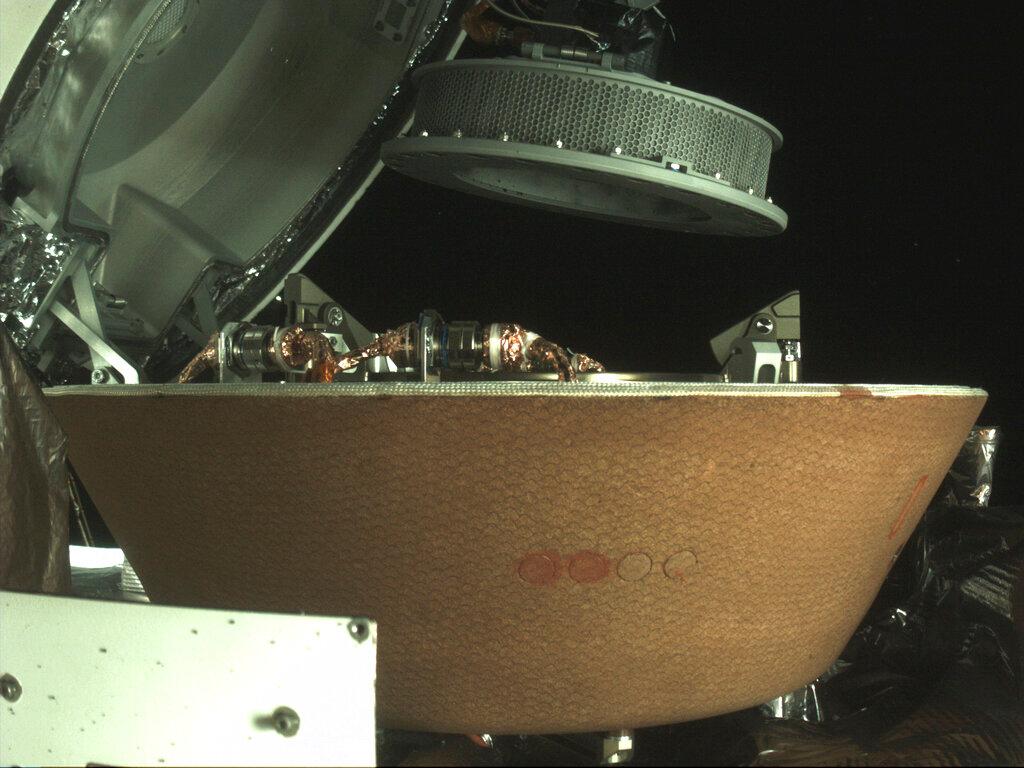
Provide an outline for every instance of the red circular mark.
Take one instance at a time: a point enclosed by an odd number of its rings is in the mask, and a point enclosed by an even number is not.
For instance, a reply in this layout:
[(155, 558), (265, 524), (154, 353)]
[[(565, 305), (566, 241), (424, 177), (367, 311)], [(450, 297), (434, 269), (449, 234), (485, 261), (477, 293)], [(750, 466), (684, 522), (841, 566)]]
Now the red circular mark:
[(610, 562), (607, 557), (593, 551), (583, 551), (573, 556), (569, 565), (569, 573), (572, 579), (579, 583), (592, 583), (600, 581), (608, 576), (610, 571)]
[(529, 554), (522, 558), (518, 567), (518, 573), (521, 578), (528, 583), (539, 586), (551, 585), (557, 580), (558, 572), (558, 567), (552, 558), (544, 554)]

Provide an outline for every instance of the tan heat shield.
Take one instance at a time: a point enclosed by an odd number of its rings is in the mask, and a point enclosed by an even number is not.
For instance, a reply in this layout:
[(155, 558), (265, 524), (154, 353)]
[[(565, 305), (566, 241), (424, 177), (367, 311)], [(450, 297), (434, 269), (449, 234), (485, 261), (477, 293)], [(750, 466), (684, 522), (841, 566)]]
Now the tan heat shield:
[(943, 478), (986, 399), (981, 390), (930, 387), (636, 383), (474, 382), (298, 385), (214, 385), (57, 388), (48, 399), (69, 437), (72, 462), (155, 603), (372, 617), (379, 622), (378, 705), (382, 726), (467, 733), (560, 732), (643, 726), (699, 718), (764, 702), (814, 679), (836, 658), (877, 592), (893, 560)]

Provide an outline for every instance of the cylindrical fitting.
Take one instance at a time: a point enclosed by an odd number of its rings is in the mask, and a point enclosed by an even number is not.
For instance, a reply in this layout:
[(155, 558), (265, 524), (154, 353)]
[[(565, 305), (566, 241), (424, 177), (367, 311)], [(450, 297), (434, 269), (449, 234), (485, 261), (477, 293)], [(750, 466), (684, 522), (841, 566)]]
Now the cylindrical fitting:
[(247, 326), (235, 333), (230, 340), (230, 353), (228, 366), (240, 373), (255, 372), (263, 371), (267, 369), (266, 359), (273, 344), (274, 328), (266, 326)]
[(439, 348), (440, 354), (440, 366), (444, 369), (474, 371), (479, 367), (482, 348), (482, 329), (480, 323), (473, 321), (456, 321), (442, 325)]
[(801, 368), (801, 345), (799, 340), (782, 340), (779, 343), (782, 354), (782, 361), (779, 379), (781, 383), (796, 383), (800, 381), (802, 373)]

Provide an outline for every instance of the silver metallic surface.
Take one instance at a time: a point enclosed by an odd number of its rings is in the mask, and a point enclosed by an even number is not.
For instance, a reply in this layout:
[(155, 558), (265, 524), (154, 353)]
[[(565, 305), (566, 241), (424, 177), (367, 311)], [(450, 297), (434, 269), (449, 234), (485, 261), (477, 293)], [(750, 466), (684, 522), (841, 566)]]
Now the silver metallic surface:
[(145, 589), (141, 581), (136, 572), (127, 559), (125, 559), (122, 566), (120, 581), (120, 587), (122, 592), (135, 594), (144, 596), (146, 594)]
[(119, 600), (70, 598), (0, 591), (0, 643), (3, 671), (16, 677), (26, 692), (17, 703), (0, 706), (0, 765), (374, 765), (376, 756), (375, 721), (376, 625), (367, 620), (368, 640), (357, 643), (345, 628), (350, 617), (313, 616), (181, 608)]
[(139, 375), (135, 367), (114, 348), (61, 302), (55, 301), (51, 308), (54, 315), (77, 336), (87, 344), (91, 351), (103, 361), (120, 373), (125, 384), (139, 384)]
[[(714, 355), (719, 364), (724, 366), (732, 353), (735, 339), (748, 335), (765, 336), (773, 339), (799, 341), (801, 337), (800, 291), (791, 291), (731, 326), (713, 338), (710, 343)], [(762, 320), (762, 327), (757, 327), (757, 320)]]
[(823, 723), (829, 718), (819, 695), (819, 687), (825, 683), (842, 670), (846, 663), (839, 661), (834, 663), (819, 678), (806, 685), (763, 704), (758, 708), (763, 716), (776, 719), (799, 720), (810, 723)]
[[(66, 462), (66, 437), (51, 412), (40, 389), (30, 375), (9, 335), (0, 326), (0, 587), (47, 592), (67, 592), (70, 588), (70, 568), (68, 558), (69, 516), (69, 495)], [(0, 625), (8, 620), (0, 617)]]
[(433, 0), (428, 10), (433, 20), (425, 25), (407, 54), (404, 68), (389, 90), (386, 98), (355, 144), (351, 154), (324, 182), (314, 195), (278, 235), (254, 257), (240, 274), (226, 276), (217, 285), (217, 306), (219, 312), (225, 312), (235, 304), (254, 300), (246, 295), (249, 291), (258, 292), (255, 287), (265, 282), (270, 273), (277, 272), (280, 280), (301, 255), (295, 246), (304, 242), (308, 231), (330, 208), (339, 206), (337, 199), (352, 182), (352, 177), (358, 173), (358, 156), (369, 146), (376, 146), (383, 138), (390, 118), (404, 109), (408, 88), (405, 75), (433, 55), (432, 47), (446, 23), (453, 0)]
[(624, 764), (630, 761), (633, 755), (633, 741), (634, 731), (627, 729), (605, 733), (602, 739), (602, 748), (601, 765), (608, 765)]
[(780, 381), (791, 383), (800, 382), (802, 375), (802, 353), (801, 342), (798, 340), (783, 340), (779, 342), (782, 355), (782, 369), (780, 377)]
[(482, 330), (480, 323), (473, 321), (454, 321), (446, 324), (446, 328), (443, 336), (444, 344), (442, 351), (442, 367), (453, 370), (476, 370), (481, 363), (482, 344), (481, 340)]
[(994, 462), (1001, 438), (1001, 430), (994, 426), (976, 426), (971, 431), (947, 475), (946, 480), (939, 494), (943, 502), (949, 504), (976, 507), (989, 506), (992, 490)]
[(0, 323), (8, 326), (20, 348), (24, 347), (31, 335), (30, 330), (38, 315), (40, 304), (57, 278), (75, 246), (74, 241), (46, 231), (26, 216), (0, 200)]
[(776, 384), (780, 382), (780, 372), (782, 368), (782, 354), (776, 341), (760, 341), (745, 337), (734, 341), (732, 353), (723, 371), (724, 380), (731, 382), (746, 383)]
[(619, 146), (624, 157), (647, 160), (674, 158), (686, 162), (693, 171), (709, 175), (719, 171), (744, 193), (751, 186), (763, 197), (771, 154), (783, 144), (781, 134), (764, 120), (715, 98), (673, 87), (638, 75), (582, 65), (555, 64), (510, 58), (465, 60), (427, 65), (413, 76), (420, 88), (413, 131), (426, 130), (433, 136), (448, 136), (460, 128), (465, 138), (491, 138), (499, 128), (510, 133), (515, 141), (540, 146), (563, 145), (564, 149), (606, 155)]
[[(57, 244), (34, 245), (32, 259), (13, 252), (39, 233), (5, 225), (0, 240), (0, 268), (19, 279), (1, 281), (0, 314), (16, 314), (19, 347), (28, 343), (40, 299), (62, 265), (46, 262), (44, 252), (87, 232), (106, 245), (90, 265), (91, 278), (114, 297), (106, 308), (132, 313), (130, 325), (108, 327), (108, 341), (119, 344), (127, 339), (136, 365), (156, 349), (156, 366), (165, 355), (188, 355), (183, 338), (164, 351), (159, 342), (174, 328), (195, 344), (189, 322), (205, 308), (190, 303), (198, 284), (209, 282), (216, 298), (205, 314), (225, 321), (246, 315), (293, 263), (308, 258), (312, 244), (326, 236), (380, 168), (376, 153), (379, 142), (402, 128), (411, 100), (406, 74), (412, 66), (436, 56), (450, 0), (407, 3), (405, 42), (383, 41), (365, 24), (382, 6), (374, 0), (347, 3), (307, 0), (289, 5), (271, 0), (120, 0), (73, 0), (48, 39), (26, 80), (10, 83), (16, 97), (0, 128), (0, 163), (24, 191), (15, 205)], [(343, 79), (337, 98), (322, 100), (334, 77)], [(200, 318), (198, 336), (207, 337), (209, 323)], [(66, 349), (48, 352), (64, 361)], [(155, 107), (140, 114), (141, 102)]]
[[(675, 230), (738, 235), (767, 235), (785, 229), (786, 213), (764, 199), (770, 155), (781, 145), (781, 133), (760, 118), (716, 99), (683, 90), (637, 75), (573, 63), (508, 59), (469, 59), (429, 65), (415, 72), (420, 89), (414, 126), (408, 137), (389, 141), (382, 150), (383, 161), (397, 171), (463, 191), (558, 211)], [(459, 140), (450, 138), (455, 130), (462, 132)]]

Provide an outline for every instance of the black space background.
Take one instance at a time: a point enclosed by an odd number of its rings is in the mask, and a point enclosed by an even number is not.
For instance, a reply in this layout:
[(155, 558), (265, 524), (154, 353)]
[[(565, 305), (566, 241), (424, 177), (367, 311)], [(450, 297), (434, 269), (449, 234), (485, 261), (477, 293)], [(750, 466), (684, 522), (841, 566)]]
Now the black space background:
[(786, 233), (769, 239), (741, 239), (669, 233), (557, 215), (452, 192), (385, 171), (305, 271), (368, 327), (379, 330), (416, 318), (421, 308), (435, 308), (448, 319), (515, 322), (603, 361), (612, 371), (715, 371), (707, 339), (789, 289), (802, 290), (804, 379), (816, 382), (948, 384), (981, 386), (991, 394), (981, 421), (1004, 426), (1005, 437), (996, 466), (994, 504), (1024, 499), (1024, 402), (1022, 398), (1020, 229), (1022, 222), (1020, 4), (721, 2), (668, 0), (662, 3), (679, 36), (662, 76), (681, 87), (718, 97), (770, 120), (786, 138), (771, 167), (768, 191), (790, 217)]

